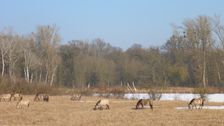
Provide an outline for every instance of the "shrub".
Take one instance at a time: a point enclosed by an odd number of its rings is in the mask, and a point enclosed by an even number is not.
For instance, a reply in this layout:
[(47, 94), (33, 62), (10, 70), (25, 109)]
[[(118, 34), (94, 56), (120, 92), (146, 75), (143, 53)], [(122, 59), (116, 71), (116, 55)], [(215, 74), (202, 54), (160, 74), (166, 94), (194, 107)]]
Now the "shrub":
[(160, 92), (156, 92), (155, 90), (151, 89), (148, 91), (149, 98), (153, 100), (160, 100), (160, 99), (162, 95), (162, 93)]
[(207, 99), (207, 92), (208, 92), (206, 88), (200, 87), (198, 88), (194, 88), (193, 93), (198, 94), (199, 94), (200, 98)]

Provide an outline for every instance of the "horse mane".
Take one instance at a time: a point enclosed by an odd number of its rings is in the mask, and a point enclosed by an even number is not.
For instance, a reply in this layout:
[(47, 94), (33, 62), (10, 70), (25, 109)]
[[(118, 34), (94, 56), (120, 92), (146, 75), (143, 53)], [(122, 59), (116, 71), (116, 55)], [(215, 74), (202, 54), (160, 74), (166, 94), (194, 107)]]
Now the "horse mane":
[(194, 102), (195, 98), (193, 98), (189, 103), (188, 105), (190, 105)]
[(140, 103), (141, 105), (142, 103), (142, 99), (141, 99), (137, 102), (136, 107), (137, 110)]
[(100, 100), (98, 101), (97, 102), (95, 106), (96, 106), (102, 101)]

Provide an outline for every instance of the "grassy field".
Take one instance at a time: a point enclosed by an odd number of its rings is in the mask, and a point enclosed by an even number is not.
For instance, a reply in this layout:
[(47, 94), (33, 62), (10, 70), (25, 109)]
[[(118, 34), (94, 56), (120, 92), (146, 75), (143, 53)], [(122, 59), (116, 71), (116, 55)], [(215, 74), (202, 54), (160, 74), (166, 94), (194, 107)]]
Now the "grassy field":
[[(174, 101), (154, 101), (154, 110), (147, 109), (135, 110), (134, 108), (137, 100), (132, 100), (110, 99), (110, 110), (95, 111), (92, 109), (99, 98), (97, 97), (83, 97), (82, 100), (84, 102), (78, 102), (70, 101), (68, 96), (50, 96), (50, 103), (39, 102), (31, 103), (29, 108), (16, 109), (16, 102), (0, 102), (0, 126), (29, 126), (33, 125), (38, 126), (220, 126), (224, 125), (224, 110), (176, 110), (175, 107), (181, 106), (185, 106), (188, 104), (186, 102)], [(223, 105), (223, 103), (209, 103), (209, 105)], [(25, 99), (33, 99), (34, 96), (25, 96), (24, 100)]]

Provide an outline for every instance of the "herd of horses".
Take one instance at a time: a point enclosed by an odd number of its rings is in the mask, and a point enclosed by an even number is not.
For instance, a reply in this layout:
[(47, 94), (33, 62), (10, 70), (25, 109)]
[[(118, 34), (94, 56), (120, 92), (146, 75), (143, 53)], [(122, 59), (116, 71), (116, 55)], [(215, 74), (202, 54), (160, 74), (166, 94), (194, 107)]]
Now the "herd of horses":
[[(4, 102), (17, 101), (16, 108), (22, 108), (24, 106), (29, 107), (31, 102), (29, 99), (24, 99), (22, 94), (18, 93), (12, 93), (10, 94), (2, 94), (0, 97), (0, 102)], [(41, 101), (48, 102), (49, 100), (49, 96), (48, 94), (40, 93), (36, 93), (36, 94), (33, 101), (36, 102)]]
[[(13, 100), (13, 101), (17, 101), (16, 108), (22, 108), (22, 106), (24, 106), (29, 107), (31, 102), (29, 99), (23, 99), (23, 97), (21, 94), (17, 93), (13, 93), (11, 94), (4, 94), (0, 95), (0, 102), (9, 102)], [(202, 109), (202, 108), (204, 105), (205, 99), (203, 98), (193, 98), (188, 104), (188, 108), (191, 109)], [(97, 101), (93, 109), (93, 110), (97, 110), (110, 109), (110, 106), (109, 99), (101, 99)], [(136, 104), (135, 109), (142, 109), (146, 107), (144, 106), (149, 106), (152, 111), (153, 109), (153, 101), (150, 99), (139, 99)], [(35, 102), (41, 101), (46, 102), (50, 101), (49, 100), (49, 95), (44, 93), (36, 93), (33, 100)], [(80, 94), (73, 94), (70, 99), (70, 100), (74, 101), (78, 101), (80, 100), (82, 95)]]

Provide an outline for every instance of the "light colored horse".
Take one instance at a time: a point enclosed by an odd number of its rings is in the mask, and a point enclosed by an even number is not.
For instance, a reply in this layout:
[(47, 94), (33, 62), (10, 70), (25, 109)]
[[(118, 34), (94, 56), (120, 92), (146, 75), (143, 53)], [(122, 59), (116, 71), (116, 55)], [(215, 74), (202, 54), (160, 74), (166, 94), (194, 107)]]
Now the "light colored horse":
[(37, 93), (34, 98), (34, 101), (43, 101), (48, 102), (49, 100), (49, 96), (50, 95), (46, 94)]
[(70, 99), (70, 100), (75, 101), (79, 101), (81, 98), (81, 94), (73, 94)]
[(202, 108), (204, 105), (205, 99), (201, 98), (193, 98), (188, 104), (188, 108), (191, 109), (195, 108), (196, 109), (202, 109)]
[(21, 100), (19, 99), (23, 96), (21, 94), (17, 93), (16, 93), (12, 95), (13, 100), (16, 101)]
[(0, 101), (11, 101), (12, 95), (10, 94), (2, 94), (0, 98)]
[(16, 108), (22, 108), (22, 106), (26, 106), (28, 108), (30, 104), (30, 100), (26, 99), (25, 101), (22, 96), (21, 98), (20, 96), (20, 99), (17, 103)]
[(94, 110), (98, 110), (96, 109), (103, 110), (105, 106), (105, 109), (110, 109), (109, 100), (107, 99), (102, 99), (98, 101), (97, 102), (94, 108), (92, 109)]
[(142, 99), (138, 100), (138, 101), (136, 105), (136, 109), (140, 109), (140, 105), (142, 109), (143, 107), (144, 109), (144, 106), (148, 104), (153, 111), (153, 102), (149, 99)]

